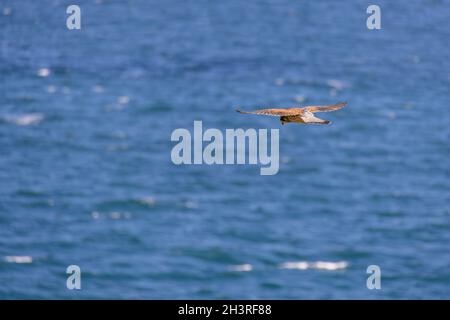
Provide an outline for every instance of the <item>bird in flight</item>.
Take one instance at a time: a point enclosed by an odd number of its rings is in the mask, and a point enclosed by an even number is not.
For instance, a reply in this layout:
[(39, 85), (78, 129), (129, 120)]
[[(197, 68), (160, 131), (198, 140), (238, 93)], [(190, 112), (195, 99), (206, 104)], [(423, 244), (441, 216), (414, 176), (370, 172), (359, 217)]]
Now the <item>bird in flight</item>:
[(326, 112), (338, 110), (344, 107), (348, 103), (342, 102), (333, 105), (317, 106), (306, 106), (301, 108), (269, 109), (262, 109), (248, 112), (237, 109), (236, 111), (242, 114), (252, 114), (261, 115), (276, 116), (280, 117), (281, 124), (283, 125), (290, 122), (296, 123), (307, 124), (327, 124), (331, 123), (331, 121), (318, 118), (313, 113), (320, 112)]

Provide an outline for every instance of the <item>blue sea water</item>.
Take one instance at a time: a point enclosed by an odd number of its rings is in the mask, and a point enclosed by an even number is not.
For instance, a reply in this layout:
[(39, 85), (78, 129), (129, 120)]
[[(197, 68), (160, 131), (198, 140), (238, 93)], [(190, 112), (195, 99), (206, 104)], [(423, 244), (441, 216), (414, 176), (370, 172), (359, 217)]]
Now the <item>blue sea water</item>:
[[(225, 299), (401, 299), (450, 299), (450, 51), (449, 0), (378, 1), (203, 1), (107, 1), (0, 1), (0, 299), (158, 298)], [(176, 166), (171, 161), (171, 132), (177, 128), (193, 129), (193, 120), (202, 120), (204, 128), (280, 128), (280, 172), (273, 176), (261, 176), (256, 165)], [(348, 107), (322, 116), (334, 122), (328, 126), (281, 125), (276, 118), (239, 115), (233, 109), (334, 103), (348, 100)], [(66, 29), (66, 7), (77, 3), (81, 9), (81, 30)], [(66, 267), (77, 264), (81, 270), (82, 290), (66, 289)], [(367, 8), (371, 3), (380, 5), (382, 30), (367, 30)], [(369, 290), (366, 285), (368, 265), (378, 265), (381, 270), (381, 290)]]

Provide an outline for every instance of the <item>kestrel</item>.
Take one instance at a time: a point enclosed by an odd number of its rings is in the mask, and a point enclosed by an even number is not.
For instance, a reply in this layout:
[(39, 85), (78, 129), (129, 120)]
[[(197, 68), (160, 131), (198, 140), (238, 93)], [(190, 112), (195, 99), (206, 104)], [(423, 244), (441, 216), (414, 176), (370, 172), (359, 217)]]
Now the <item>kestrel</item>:
[(306, 124), (328, 124), (332, 121), (322, 119), (315, 117), (314, 113), (319, 112), (326, 112), (338, 110), (344, 107), (348, 103), (344, 102), (332, 105), (320, 106), (306, 106), (302, 108), (271, 109), (262, 109), (248, 112), (242, 111), (238, 109), (237, 112), (244, 114), (269, 115), (267, 116), (279, 116), (282, 125), (290, 122)]

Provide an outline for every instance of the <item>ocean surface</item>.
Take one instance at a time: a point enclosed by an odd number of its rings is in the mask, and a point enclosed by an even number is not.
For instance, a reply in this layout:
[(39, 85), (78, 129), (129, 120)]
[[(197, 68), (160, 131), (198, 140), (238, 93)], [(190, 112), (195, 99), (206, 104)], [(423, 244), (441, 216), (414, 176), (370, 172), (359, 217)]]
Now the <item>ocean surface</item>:
[[(405, 1), (205, 1), (107, 1), (0, 1), (0, 299), (73, 299), (90, 298), (185, 299), (450, 299), (450, 1), (433, 0)], [(170, 155), (175, 143), (169, 139), (174, 128), (193, 130), (194, 120), (202, 120), (204, 128), (280, 129), (280, 171), (274, 176), (260, 176), (260, 165), (173, 165)], [(327, 126), (280, 125), (277, 118), (241, 115), (234, 111), (237, 106), (247, 110), (265, 107), (327, 104), (346, 100), (349, 106), (336, 112), (320, 114), (333, 123)], [(77, 3), (81, 9), (81, 30), (66, 29), (66, 7)], [(366, 9), (371, 3), (381, 6), (381, 30), (368, 30)], [(81, 291), (66, 288), (68, 265), (78, 265), (81, 270)], [(378, 265), (381, 271), (381, 289), (369, 290), (366, 285), (369, 265)]]

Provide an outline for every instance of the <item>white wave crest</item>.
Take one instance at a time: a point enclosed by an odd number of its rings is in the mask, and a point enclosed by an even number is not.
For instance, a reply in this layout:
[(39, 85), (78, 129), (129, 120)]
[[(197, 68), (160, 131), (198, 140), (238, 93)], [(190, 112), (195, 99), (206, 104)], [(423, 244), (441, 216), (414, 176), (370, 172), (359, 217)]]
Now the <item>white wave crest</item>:
[(44, 115), (39, 113), (29, 113), (31, 114), (15, 115), (6, 115), (3, 117), (5, 121), (16, 125), (22, 126), (26, 126), (40, 123), (44, 118)]
[(348, 267), (349, 263), (345, 261), (331, 262), (321, 261), (313, 262), (299, 261), (297, 262), (286, 262), (279, 265), (280, 270), (281, 269), (290, 269), (305, 270), (310, 269), (325, 270), (330, 271), (346, 269)]
[(230, 270), (236, 272), (248, 272), (253, 270), (253, 268), (251, 264), (242, 264), (240, 265), (233, 265), (229, 267)]
[(4, 260), (9, 263), (25, 264), (29, 264), (32, 263), (33, 260), (31, 256), (7, 256), (3, 258), (5, 259)]

